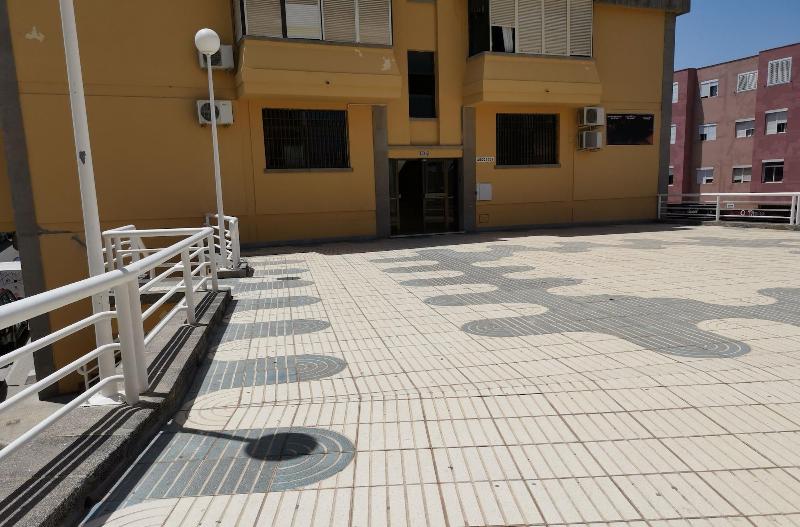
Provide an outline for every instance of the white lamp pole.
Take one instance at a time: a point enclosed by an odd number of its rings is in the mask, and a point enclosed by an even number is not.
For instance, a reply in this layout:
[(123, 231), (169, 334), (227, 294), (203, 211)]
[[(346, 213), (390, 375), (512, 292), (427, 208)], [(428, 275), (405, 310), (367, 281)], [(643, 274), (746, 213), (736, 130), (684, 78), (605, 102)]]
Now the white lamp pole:
[[(98, 209), (85, 99), (73, 0), (60, 0), (60, 8), (68, 78), (70, 101), (74, 134), (85, 237), (90, 277), (103, 274), (105, 270)], [(97, 347), (112, 343), (112, 329), (110, 320), (106, 319), (94, 325)], [(115, 375), (115, 360), (112, 352), (101, 355), (98, 359), (100, 379)], [(109, 302), (107, 294), (95, 295), (92, 300), (93, 313), (109, 311)], [(113, 401), (106, 399), (116, 393), (116, 386), (111, 382), (94, 400), (95, 405)]]
[(217, 118), (211, 62), (211, 56), (220, 49), (220, 39), (217, 33), (211, 29), (205, 28), (198, 31), (195, 36), (195, 44), (197, 48), (205, 57), (208, 77), (213, 156), (218, 224), (221, 266), (227, 268), (227, 252), (225, 232), (225, 221), (220, 170), (219, 150), (217, 130)]

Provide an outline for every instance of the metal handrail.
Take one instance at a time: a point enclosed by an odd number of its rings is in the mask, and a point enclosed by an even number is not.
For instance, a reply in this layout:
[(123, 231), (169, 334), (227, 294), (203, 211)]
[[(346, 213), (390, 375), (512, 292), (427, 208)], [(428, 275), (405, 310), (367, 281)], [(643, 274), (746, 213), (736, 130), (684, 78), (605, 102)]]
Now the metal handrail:
[[(106, 244), (107, 264), (118, 268), (36, 295), (31, 296), (0, 307), (0, 329), (46, 314), (99, 294), (107, 295), (112, 290), (115, 298), (115, 309), (95, 313), (28, 344), (0, 358), (0, 367), (32, 353), (84, 329), (116, 318), (119, 336), (118, 341), (96, 347), (0, 404), (0, 413), (28, 397), (50, 386), (66, 376), (85, 368), (88, 363), (119, 350), (122, 357), (122, 375), (103, 374), (104, 378), (59, 410), (43, 419), (28, 431), (0, 450), (0, 459), (4, 458), (95, 394), (114, 383), (124, 382), (125, 401), (129, 404), (138, 403), (139, 394), (150, 388), (144, 353), (145, 339), (138, 278), (178, 256), (183, 260), (178, 266), (183, 275), (182, 286), (186, 300), (187, 320), (194, 323), (194, 294), (211, 281), (215, 291), (218, 286), (211, 239), (213, 231), (210, 227), (195, 229), (156, 229), (137, 231), (133, 225), (105, 231), (104, 238), (115, 241), (114, 245)], [(114, 247), (118, 250), (123, 246), (122, 237), (138, 238), (145, 235), (186, 237), (157, 252), (122, 266), (122, 255), (114, 259)], [(195, 286), (191, 265), (190, 254), (197, 259), (197, 268), (209, 272), (210, 276), (203, 277), (198, 271), (199, 282)], [(166, 324), (163, 320), (156, 326), (160, 330)], [(148, 333), (149, 341), (154, 335), (155, 328)]]
[[(240, 250), (239, 221), (238, 217), (225, 215), (223, 218), (224, 232), (220, 234), (219, 229), (218, 213), (207, 213), (205, 216), (205, 224), (214, 229), (214, 238), (217, 242), (215, 246), (219, 254), (223, 256), (225, 267), (235, 270), (240, 268), (241, 263)], [(211, 222), (213, 218), (217, 222)], [(221, 240), (225, 240), (224, 244)]]
[[(749, 218), (761, 220), (776, 220), (787, 221), (790, 226), (800, 226), (800, 192), (764, 192), (760, 193), (742, 192), (711, 192), (707, 193), (665, 193), (658, 194), (657, 211), (658, 220), (667, 215), (684, 218), (690, 217), (699, 218), (709, 218), (712, 214), (707, 208), (694, 213), (690, 210), (683, 210), (670, 213), (669, 208), (680, 207), (684, 209), (691, 209), (692, 205), (714, 205), (713, 217), (717, 221), (731, 218), (731, 214), (723, 214), (722, 203), (722, 198), (728, 197), (737, 198), (754, 198), (752, 199), (737, 199), (737, 201), (749, 204), (780, 205), (788, 206), (788, 208), (756, 209), (756, 211), (768, 211), (788, 213), (788, 215), (764, 214), (746, 214), (736, 217), (745, 219)], [(680, 198), (681, 200), (685, 197), (692, 198), (700, 198), (697, 203), (669, 203), (670, 199)], [(760, 198), (782, 198), (791, 198), (789, 203)], [(713, 200), (701, 201), (704, 197), (713, 198)]]

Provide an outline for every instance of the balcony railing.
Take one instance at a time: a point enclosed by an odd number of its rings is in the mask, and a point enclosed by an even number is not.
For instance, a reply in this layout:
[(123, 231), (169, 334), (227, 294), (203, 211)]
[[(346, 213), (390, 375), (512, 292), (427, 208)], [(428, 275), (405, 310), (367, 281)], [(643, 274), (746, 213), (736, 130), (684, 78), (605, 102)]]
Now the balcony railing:
[[(219, 259), (218, 264), (220, 268), (224, 268), (232, 270), (238, 270), (241, 264), (240, 251), (239, 221), (237, 217), (229, 216), (226, 215), (223, 222), (224, 234), (221, 240), (217, 218), (220, 217), (216, 214), (208, 213), (205, 217), (205, 225), (211, 227), (214, 231), (215, 253)], [(222, 250), (223, 242), (225, 250)]]
[[(9, 455), (95, 395), (123, 383), (125, 399), (128, 404), (137, 404), (140, 394), (148, 390), (150, 384), (145, 359), (145, 346), (166, 324), (165, 319), (184, 309), (188, 323), (194, 323), (196, 301), (194, 296), (202, 289), (217, 290), (216, 261), (213, 252), (213, 228), (192, 229), (137, 230), (131, 226), (105, 232), (107, 266), (108, 272), (17, 301), (0, 307), (0, 328), (5, 328), (93, 297), (101, 297), (106, 308), (0, 357), (2, 367), (93, 326), (97, 336), (110, 334), (111, 321), (115, 319), (119, 334), (116, 340), (99, 338), (95, 348), (23, 390), (0, 404), (0, 415), (23, 400), (47, 388), (75, 372), (86, 372), (86, 365), (120, 353), (122, 372), (103, 373), (93, 385), (0, 450), (0, 460)], [(166, 300), (161, 300), (180, 291), (185, 299), (148, 332), (144, 331), (144, 320), (153, 315)], [(181, 280), (167, 289), (159, 300), (143, 312), (140, 296), (177, 272)], [(164, 248), (147, 249), (140, 245), (142, 239), (151, 236), (181, 238)], [(114, 309), (110, 309), (109, 292), (113, 295)]]

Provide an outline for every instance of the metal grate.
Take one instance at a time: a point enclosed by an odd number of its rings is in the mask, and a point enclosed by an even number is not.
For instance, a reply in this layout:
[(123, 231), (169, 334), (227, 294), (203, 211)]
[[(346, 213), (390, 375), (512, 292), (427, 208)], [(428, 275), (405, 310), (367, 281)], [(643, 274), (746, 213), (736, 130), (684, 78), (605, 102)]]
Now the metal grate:
[(349, 168), (347, 115), (345, 110), (313, 110), (273, 109), (267, 108), (262, 111), (265, 141), (266, 169), (304, 169)]
[(558, 122), (558, 116), (554, 114), (496, 114), (497, 153), (497, 165), (550, 165), (558, 163), (558, 142), (557, 138)]

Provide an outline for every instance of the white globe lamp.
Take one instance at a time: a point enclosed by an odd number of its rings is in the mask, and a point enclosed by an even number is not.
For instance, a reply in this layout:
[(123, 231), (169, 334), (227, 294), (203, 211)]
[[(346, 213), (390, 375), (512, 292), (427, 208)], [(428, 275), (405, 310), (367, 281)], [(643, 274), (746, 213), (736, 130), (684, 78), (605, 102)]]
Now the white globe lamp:
[(195, 38), (195, 46), (203, 55), (214, 55), (220, 48), (220, 37), (216, 32), (208, 28), (203, 28), (196, 33)]

